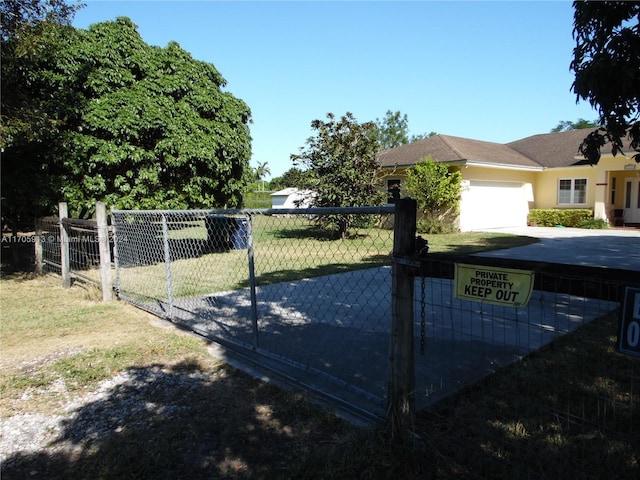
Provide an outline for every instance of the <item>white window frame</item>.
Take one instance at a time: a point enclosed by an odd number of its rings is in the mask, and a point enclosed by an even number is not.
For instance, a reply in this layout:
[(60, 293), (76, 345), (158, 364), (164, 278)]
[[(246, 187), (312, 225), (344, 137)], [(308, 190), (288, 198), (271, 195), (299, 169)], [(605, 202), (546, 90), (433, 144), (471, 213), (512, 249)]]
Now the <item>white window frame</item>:
[[(557, 201), (558, 205), (562, 206), (571, 205), (587, 205), (587, 195), (588, 179), (583, 177), (579, 178), (560, 178), (558, 181), (558, 192)], [(576, 200), (576, 195), (584, 190), (584, 198), (582, 202)], [(569, 192), (570, 197), (567, 201), (561, 197), (561, 192)], [(562, 182), (570, 182), (570, 189), (561, 189)], [(576, 182), (584, 182), (584, 189), (576, 189)]]
[(617, 196), (617, 177), (612, 177), (611, 180), (611, 204), (614, 205), (616, 204)]

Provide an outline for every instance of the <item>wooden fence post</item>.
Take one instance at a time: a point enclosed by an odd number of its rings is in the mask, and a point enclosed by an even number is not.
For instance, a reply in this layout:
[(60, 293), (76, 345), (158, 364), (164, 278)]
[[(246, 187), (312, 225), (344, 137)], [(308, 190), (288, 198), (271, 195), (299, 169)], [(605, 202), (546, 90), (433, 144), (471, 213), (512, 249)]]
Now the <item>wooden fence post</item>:
[(391, 327), (389, 357), (387, 408), (387, 429), (391, 439), (398, 442), (410, 442), (415, 413), (414, 343), (414, 278), (408, 267), (395, 261), (395, 259), (412, 255), (415, 251), (416, 219), (416, 201), (409, 198), (396, 200), (395, 204), (393, 262), (392, 266)]
[(111, 257), (109, 243), (109, 236), (107, 216), (106, 205), (104, 202), (97, 202), (96, 207), (96, 214), (100, 261), (100, 276), (103, 301), (112, 301), (112, 282)]
[(42, 275), (44, 270), (43, 265), (43, 248), (42, 239), (43, 231), (40, 224), (39, 218), (36, 223), (34, 243), (35, 253), (35, 273), (38, 275)]
[(61, 266), (62, 284), (63, 288), (69, 288), (71, 285), (70, 262), (69, 235), (64, 220), (68, 218), (68, 207), (66, 202), (59, 202), (60, 239), (61, 256), (60, 258)]

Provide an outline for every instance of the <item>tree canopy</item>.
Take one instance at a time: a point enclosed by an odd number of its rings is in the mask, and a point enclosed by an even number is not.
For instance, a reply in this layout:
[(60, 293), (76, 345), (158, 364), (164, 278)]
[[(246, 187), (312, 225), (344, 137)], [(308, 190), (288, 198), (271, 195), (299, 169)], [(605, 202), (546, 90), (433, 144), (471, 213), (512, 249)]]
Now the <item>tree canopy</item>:
[[(195, 60), (174, 41), (164, 48), (146, 45), (132, 21), (124, 17), (113, 21), (93, 25), (86, 31), (58, 24), (49, 24), (47, 35), (39, 39), (40, 47), (26, 55), (12, 57), (5, 63), (3, 42), (2, 99), (3, 118), (2, 145), (4, 149), (2, 165), (3, 212), (24, 220), (46, 213), (62, 199), (80, 216), (90, 215), (97, 199), (117, 208), (187, 208), (236, 207), (241, 204), (244, 184), (250, 175), (250, 108), (242, 101), (222, 89), (227, 83), (213, 65)], [(24, 194), (31, 187), (29, 179), (35, 180), (39, 188), (26, 198)], [(22, 91), (20, 99), (10, 94), (14, 88)], [(31, 116), (22, 115), (26, 111), (39, 113)], [(6, 43), (17, 42), (16, 38), (9, 38)]]
[(409, 143), (436, 135), (435, 132), (426, 133), (422, 134), (409, 136), (408, 116), (398, 111), (393, 112), (388, 110), (383, 119), (376, 119), (375, 126), (376, 135), (378, 140), (380, 151), (391, 149)]
[[(573, 35), (576, 42), (571, 68), (575, 73), (575, 78), (572, 88), (578, 99), (588, 100), (593, 107), (598, 110), (600, 128), (588, 135), (581, 147), (581, 152), (592, 163), (597, 163), (600, 157), (600, 149), (607, 141), (611, 143), (614, 155), (624, 151), (627, 137), (629, 141), (629, 149), (640, 151), (640, 3), (621, 1), (574, 1), (574, 26)], [(635, 154), (636, 161), (640, 163), (640, 153)]]
[(552, 129), (551, 128), (551, 132), (564, 132), (574, 130), (590, 128), (595, 128), (599, 126), (596, 124), (598, 123), (580, 118), (576, 122), (570, 121), (560, 121), (557, 126)]
[(78, 2), (74, 5), (69, 3), (65, 0), (3, 0), (0, 4), (0, 17), (2, 29), (2, 40), (16, 39), (20, 37), (27, 38), (33, 36), (35, 32), (31, 29), (42, 27), (44, 21), (64, 25), (70, 25), (76, 11), (84, 6)]
[(376, 131), (381, 150), (386, 150), (400, 146), (409, 143), (409, 139), (408, 134), (409, 130), (408, 125), (408, 116), (399, 111), (393, 112), (388, 109), (383, 120), (376, 119)]
[(309, 187), (308, 172), (295, 167), (292, 167), (281, 175), (272, 179), (269, 184), (271, 190), (279, 190), (290, 187), (305, 189)]
[[(310, 199), (313, 206), (322, 207), (337, 207), (379, 205), (383, 203), (386, 196), (381, 189), (379, 172), (381, 168), (377, 160), (378, 144), (375, 132), (375, 123), (371, 122), (359, 123), (352, 113), (348, 112), (338, 120), (332, 112), (327, 114), (327, 121), (315, 120), (311, 122), (311, 128), (317, 133), (306, 140), (307, 148), (301, 147), (299, 155), (290, 155), (295, 166), (303, 166), (308, 173), (309, 187), (315, 192), (315, 196)], [(347, 235), (353, 219), (349, 216), (330, 219), (342, 239)]]

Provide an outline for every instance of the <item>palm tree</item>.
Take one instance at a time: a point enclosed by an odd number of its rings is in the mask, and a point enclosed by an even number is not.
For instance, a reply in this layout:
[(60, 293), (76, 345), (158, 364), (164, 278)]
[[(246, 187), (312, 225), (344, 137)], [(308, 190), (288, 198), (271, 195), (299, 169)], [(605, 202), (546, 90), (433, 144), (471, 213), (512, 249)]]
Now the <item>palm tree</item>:
[(261, 181), (262, 180), (262, 191), (264, 191), (264, 182), (262, 179), (265, 176), (271, 174), (270, 170), (268, 166), (268, 162), (259, 162), (257, 167), (254, 171), (255, 176), (257, 181)]

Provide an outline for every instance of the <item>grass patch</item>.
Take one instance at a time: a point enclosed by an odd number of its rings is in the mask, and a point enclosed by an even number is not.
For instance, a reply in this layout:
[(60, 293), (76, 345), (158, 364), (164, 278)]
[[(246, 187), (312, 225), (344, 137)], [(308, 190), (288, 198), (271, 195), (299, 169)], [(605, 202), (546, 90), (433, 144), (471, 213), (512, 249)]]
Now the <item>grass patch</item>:
[(469, 232), (464, 233), (433, 235), (427, 235), (426, 237), (429, 243), (429, 251), (433, 253), (448, 253), (464, 255), (523, 246), (538, 242), (538, 238), (499, 233)]
[[(59, 380), (63, 381), (68, 389), (86, 389), (122, 370), (155, 362), (171, 362), (182, 361), (186, 358), (196, 358), (205, 364), (212, 365), (216, 363), (208, 354), (204, 343), (191, 336), (153, 327), (156, 318), (121, 302), (104, 303), (91, 299), (94, 294), (92, 287), (76, 283), (71, 289), (61, 289), (59, 276), (37, 277), (17, 274), (0, 279), (1, 326), (0, 387), (5, 407), (10, 401), (18, 401), (26, 389), (37, 389)], [(31, 399), (30, 407), (37, 408), (39, 400), (49, 405), (47, 395), (39, 395)]]
[[(377, 228), (356, 229), (350, 239), (336, 239), (305, 217), (293, 217), (254, 215), (252, 221), (254, 260), (256, 281), (259, 286), (387, 265), (391, 265), (391, 253), (393, 249), (393, 230)], [(170, 266), (173, 295), (179, 297), (229, 291), (247, 287), (249, 283), (247, 249), (211, 251), (204, 222), (191, 221), (172, 224), (169, 235), (173, 257)], [(135, 292), (144, 297), (167, 300), (166, 267), (164, 260), (163, 249), (157, 238), (140, 249), (147, 252), (148, 258), (155, 257), (154, 261), (121, 269), (121, 288), (130, 295)], [(524, 245), (537, 242), (535, 238), (495, 233), (458, 233), (458, 234), (427, 235), (431, 252), (469, 254)]]

